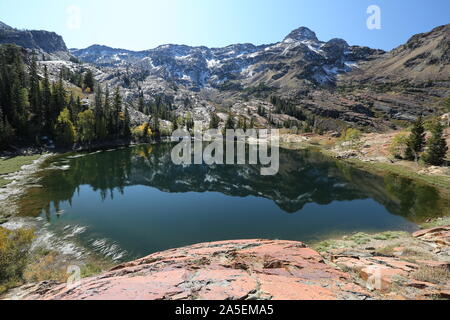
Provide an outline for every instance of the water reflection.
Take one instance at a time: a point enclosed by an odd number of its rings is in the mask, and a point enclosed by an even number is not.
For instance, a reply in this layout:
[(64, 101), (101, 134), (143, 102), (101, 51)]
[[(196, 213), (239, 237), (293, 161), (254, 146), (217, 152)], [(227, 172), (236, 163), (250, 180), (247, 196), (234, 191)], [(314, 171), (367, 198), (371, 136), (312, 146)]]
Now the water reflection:
[[(47, 163), (48, 169), (40, 173), (40, 188), (29, 189), (19, 202), (21, 214), (33, 216), (44, 215), (54, 230), (83, 230), (79, 237), (97, 250), (114, 254), (127, 259), (174, 247), (209, 241), (250, 238), (268, 238), (307, 241), (312, 241), (357, 231), (414, 230), (417, 222), (448, 213), (449, 203), (433, 188), (391, 175), (378, 176), (367, 173), (311, 150), (297, 151), (280, 150), (280, 172), (274, 176), (260, 176), (260, 167), (251, 165), (177, 166), (172, 163), (170, 156), (171, 145), (142, 146), (82, 155), (77, 154), (58, 156)], [(128, 255), (121, 254), (123, 248)]]
[(219, 192), (226, 195), (237, 197), (257, 196), (273, 200), (285, 213), (298, 213), (308, 203), (326, 205), (336, 201), (348, 201), (371, 198), (383, 205), (391, 213), (403, 216), (414, 222), (421, 222), (428, 218), (442, 215), (446, 210), (448, 202), (440, 197), (438, 192), (435, 188), (390, 174), (378, 176), (362, 171), (342, 162), (333, 160), (320, 153), (310, 150), (292, 151), (283, 149), (280, 155), (280, 173), (274, 176), (261, 176), (259, 165), (204, 165), (178, 166), (173, 164), (170, 157), (171, 145), (163, 144), (100, 152), (88, 155), (61, 156), (53, 159), (49, 168), (55, 169), (44, 171), (40, 182), (44, 188), (35, 189), (23, 200), (29, 214), (38, 216), (43, 208), (50, 215), (50, 203), (59, 211), (59, 202), (70, 201), (81, 185), (88, 185), (104, 200), (108, 198), (114, 199), (115, 191), (123, 195), (127, 186), (140, 185), (153, 187), (168, 193), (205, 192)]

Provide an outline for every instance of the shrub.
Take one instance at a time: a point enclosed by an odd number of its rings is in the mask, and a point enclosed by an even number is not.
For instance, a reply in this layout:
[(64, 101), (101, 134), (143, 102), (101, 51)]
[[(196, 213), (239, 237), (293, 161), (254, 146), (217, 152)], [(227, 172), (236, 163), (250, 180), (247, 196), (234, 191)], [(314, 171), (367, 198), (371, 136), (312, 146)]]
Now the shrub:
[(55, 126), (56, 141), (57, 145), (62, 146), (72, 146), (75, 141), (76, 133), (74, 125), (70, 119), (70, 115), (69, 111), (66, 107), (60, 114), (57, 119), (57, 122)]
[(408, 143), (409, 135), (406, 133), (399, 133), (393, 138), (389, 147), (389, 150), (390, 154), (396, 158), (403, 158), (408, 147)]
[(21, 282), (23, 278), (23, 273), (27, 264), (27, 260), (31, 244), (34, 237), (34, 231), (27, 229), (21, 229), (13, 231), (0, 227), (0, 293), (5, 291)]
[(351, 147), (360, 147), (360, 141), (362, 136), (362, 132), (356, 129), (352, 128), (348, 128), (343, 130), (340, 140), (344, 142), (348, 142), (349, 143)]
[(443, 268), (439, 268), (427, 266), (422, 266), (410, 276), (412, 277), (412, 278), (419, 281), (428, 282), (436, 284), (446, 283), (450, 277), (450, 271), (447, 269)]
[(148, 122), (146, 123), (141, 125), (133, 128), (132, 131), (132, 135), (135, 140), (143, 142), (148, 142), (148, 141), (152, 136), (152, 130), (151, 130)]

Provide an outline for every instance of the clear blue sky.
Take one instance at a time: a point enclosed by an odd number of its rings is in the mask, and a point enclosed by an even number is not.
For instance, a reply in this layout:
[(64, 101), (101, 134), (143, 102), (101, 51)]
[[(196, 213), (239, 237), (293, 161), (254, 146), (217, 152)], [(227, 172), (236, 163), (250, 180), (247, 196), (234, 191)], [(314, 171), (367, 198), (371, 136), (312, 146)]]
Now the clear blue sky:
[[(38, 0), (0, 0), (0, 21), (17, 28), (26, 29), (42, 29), (56, 32), (64, 37), (68, 47), (82, 48), (94, 44), (99, 44), (136, 50), (150, 49), (162, 44), (170, 43), (218, 47), (236, 43), (247, 43), (262, 44), (280, 41), (292, 30), (301, 26), (306, 26), (315, 31), (320, 39), (325, 41), (335, 37), (343, 38), (350, 43), (388, 50), (402, 44), (413, 34), (428, 31), (439, 25), (450, 23), (450, 0)], [(365, 26), (368, 15), (366, 11), (369, 5), (377, 5), (381, 8), (382, 30), (370, 30)], [(68, 28), (69, 15), (67, 9), (70, 5), (77, 5), (81, 11), (79, 28)]]

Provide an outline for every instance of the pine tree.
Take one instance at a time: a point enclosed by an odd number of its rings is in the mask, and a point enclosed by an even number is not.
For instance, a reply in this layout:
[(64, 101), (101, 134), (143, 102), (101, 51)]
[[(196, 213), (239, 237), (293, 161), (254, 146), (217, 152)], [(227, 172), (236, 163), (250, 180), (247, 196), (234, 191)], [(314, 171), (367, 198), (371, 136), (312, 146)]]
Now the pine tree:
[(159, 118), (157, 114), (155, 114), (152, 120), (151, 127), (151, 129), (156, 140), (159, 140), (161, 136), (160, 123), (160, 122)]
[(16, 125), (17, 130), (18, 128), (18, 133), (19, 137), (24, 138), (29, 138), (28, 133), (29, 135), (29, 132), (27, 124), (29, 118), (30, 112), (29, 108), (30, 108), (28, 91), (27, 88), (20, 88), (18, 93), (17, 110), (18, 118), (18, 122)]
[(425, 145), (425, 141), (426, 135), (422, 117), (419, 117), (416, 122), (415, 122), (411, 131), (411, 134), (408, 140), (408, 147), (405, 153), (405, 159), (412, 161), (412, 160), (417, 161), (421, 152), (423, 151)]
[(444, 106), (445, 110), (447, 113), (447, 127), (449, 127), (450, 125), (450, 96), (446, 98), (444, 102)]
[(122, 134), (123, 138), (128, 139), (131, 137), (130, 118), (129, 112), (128, 108), (125, 108), (124, 117), (124, 121), (123, 130)]
[(39, 77), (37, 71), (37, 66), (36, 57), (37, 56), (33, 55), (30, 67), (30, 89), (29, 93), (30, 97), (30, 104), (31, 110), (35, 116), (37, 125), (41, 128), (43, 121), (43, 117), (41, 101), (41, 93), (39, 83)]
[(426, 146), (427, 146), (426, 151), (423, 158), (426, 163), (432, 165), (439, 166), (443, 164), (448, 148), (445, 138), (443, 136), (443, 127), (439, 121), (436, 121), (433, 125), (431, 129), (432, 135), (428, 140)]
[(228, 117), (225, 123), (225, 129), (235, 129), (235, 123), (233, 115), (230, 113), (229, 112)]
[(114, 94), (112, 112), (113, 132), (112, 130), (113, 135), (117, 138), (120, 134), (120, 119), (119, 119), (122, 108), (122, 97), (121, 99), (119, 88), (117, 87)]
[(84, 89), (87, 90), (89, 89), (89, 92), (94, 92), (94, 78), (93, 74), (91, 70), (88, 70), (85, 75), (84, 80)]
[(139, 94), (138, 107), (138, 111), (140, 111), (142, 113), (146, 112), (145, 111), (145, 104), (144, 97), (142, 91)]
[(210, 125), (210, 129), (218, 129), (219, 127), (220, 122), (220, 118), (216, 115), (218, 114), (212, 113), (211, 116)]
[(0, 149), (3, 149), (8, 147), (13, 140), (14, 134), (14, 133), (13, 129), (6, 118), (3, 114), (2, 108), (0, 106)]
[(146, 142), (148, 141), (148, 134), (150, 126), (150, 123), (148, 122), (146, 122), (143, 128), (142, 135), (140, 138), (141, 138), (141, 141)]
[(95, 91), (95, 100), (94, 113), (96, 121), (95, 129), (96, 133), (96, 139), (99, 140), (104, 140), (107, 136), (108, 132), (107, 131), (107, 118), (106, 113), (104, 109), (103, 99), (102, 96), (103, 94), (100, 86), (97, 86), (96, 90)]
[(0, 146), (1, 148), (5, 148), (9, 146), (14, 140), (15, 133), (13, 128), (10, 124), (7, 118), (5, 117), (3, 121), (0, 120), (1, 123), (0, 128)]
[(50, 120), (51, 118), (51, 104), (52, 96), (48, 74), (47, 66), (45, 64), (44, 69), (44, 78), (42, 84), (42, 104), (45, 124), (44, 127), (45, 132), (48, 134), (51, 132), (52, 128), (52, 124)]
[(112, 135), (113, 134), (114, 126), (114, 122), (112, 118), (113, 117), (113, 113), (111, 109), (110, 94), (109, 87), (106, 87), (104, 99), (104, 108), (103, 108), (105, 113), (106, 121), (108, 135)]

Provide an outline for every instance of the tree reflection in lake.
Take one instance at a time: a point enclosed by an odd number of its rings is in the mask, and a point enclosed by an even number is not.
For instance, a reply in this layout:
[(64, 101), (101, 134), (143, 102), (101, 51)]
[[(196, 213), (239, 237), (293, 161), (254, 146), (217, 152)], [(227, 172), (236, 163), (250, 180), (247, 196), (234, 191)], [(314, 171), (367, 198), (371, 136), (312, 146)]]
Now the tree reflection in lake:
[(280, 150), (280, 170), (276, 176), (261, 176), (259, 165), (205, 165), (177, 166), (172, 163), (170, 155), (172, 144), (141, 146), (81, 155), (76, 154), (59, 156), (48, 162), (48, 169), (40, 173), (42, 188), (32, 188), (23, 196), (19, 203), (23, 214), (35, 216), (42, 214), (56, 227), (62, 228), (68, 224), (84, 224), (93, 232), (90, 236), (111, 238), (130, 251), (143, 254), (176, 246), (197, 242), (237, 238), (280, 238), (298, 240), (319, 239), (328, 235), (360, 230), (414, 229), (412, 222), (419, 222), (444, 214), (448, 207), (448, 200), (441, 198), (436, 189), (392, 175), (377, 176), (357, 169), (311, 150), (296, 151)]

